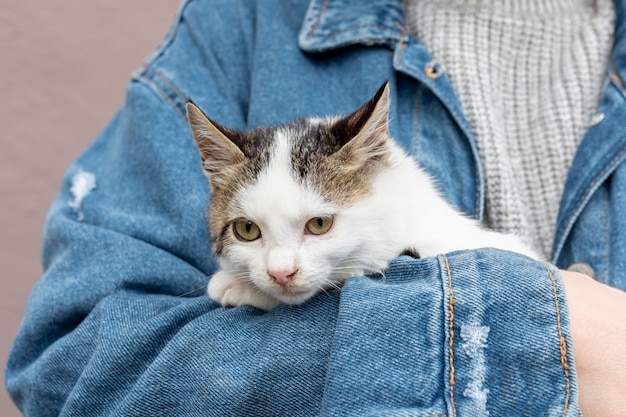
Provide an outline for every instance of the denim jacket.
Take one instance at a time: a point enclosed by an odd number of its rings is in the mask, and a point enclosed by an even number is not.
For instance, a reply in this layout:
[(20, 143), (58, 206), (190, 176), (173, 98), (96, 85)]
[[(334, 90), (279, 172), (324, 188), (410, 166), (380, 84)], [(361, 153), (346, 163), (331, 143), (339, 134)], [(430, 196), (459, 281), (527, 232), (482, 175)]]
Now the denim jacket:
[(598, 280), (626, 290), (626, 108), (626, 0), (617, 0), (616, 40), (597, 120), (580, 144), (564, 188), (550, 264), (492, 249), (456, 252), (423, 259), (401, 257), (391, 262), (385, 280), (354, 276), (340, 292), (323, 293), (302, 305), (278, 307), (267, 314), (252, 307), (222, 308), (205, 295), (206, 284), (217, 265), (210, 248), (205, 209), (210, 194), (185, 117), (184, 103), (190, 98), (213, 119), (236, 129), (283, 123), (296, 117), (350, 112), (367, 100), (386, 79), (391, 83), (391, 136), (431, 175), (450, 202), (469, 215), (481, 220), (484, 204), (484, 176), (473, 137), (448, 78), (408, 30), (400, 0), (188, 0), (162, 44), (130, 80), (124, 105), (96, 141), (70, 167), (46, 221), (43, 248), (44, 275), (33, 289), (6, 368), (6, 384), (14, 401), (27, 416), (102, 416), (333, 416), (579, 416), (577, 383), (566, 298), (558, 270), (579, 262), (590, 266)]

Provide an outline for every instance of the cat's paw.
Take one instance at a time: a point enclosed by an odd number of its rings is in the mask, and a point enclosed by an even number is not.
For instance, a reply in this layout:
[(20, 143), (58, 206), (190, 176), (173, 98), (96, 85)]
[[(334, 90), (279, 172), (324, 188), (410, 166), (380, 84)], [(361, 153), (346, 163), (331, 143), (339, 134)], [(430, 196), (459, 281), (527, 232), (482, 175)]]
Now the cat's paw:
[(262, 292), (251, 283), (232, 276), (226, 271), (220, 270), (209, 279), (208, 292), (209, 297), (224, 306), (233, 307), (244, 305), (250, 305), (268, 311), (280, 303), (274, 298)]

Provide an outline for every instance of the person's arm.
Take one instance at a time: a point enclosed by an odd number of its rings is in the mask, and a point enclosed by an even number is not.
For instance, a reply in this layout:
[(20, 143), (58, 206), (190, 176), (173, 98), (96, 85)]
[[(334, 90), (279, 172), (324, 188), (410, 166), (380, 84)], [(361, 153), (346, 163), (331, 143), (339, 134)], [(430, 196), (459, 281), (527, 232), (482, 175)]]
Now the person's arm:
[(626, 416), (626, 319), (626, 293), (598, 282), (584, 275), (568, 271), (560, 271), (564, 282), (568, 301), (573, 342), (575, 363), (578, 379), (580, 408), (585, 416)]

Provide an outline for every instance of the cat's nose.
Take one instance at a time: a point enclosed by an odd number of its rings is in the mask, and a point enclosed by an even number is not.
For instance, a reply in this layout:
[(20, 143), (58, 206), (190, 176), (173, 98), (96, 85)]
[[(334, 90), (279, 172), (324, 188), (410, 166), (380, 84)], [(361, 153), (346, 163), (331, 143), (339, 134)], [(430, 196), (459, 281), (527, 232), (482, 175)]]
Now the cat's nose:
[(268, 273), (279, 285), (284, 286), (288, 284), (294, 278), (298, 271), (298, 269), (282, 269), (280, 270), (269, 270)]

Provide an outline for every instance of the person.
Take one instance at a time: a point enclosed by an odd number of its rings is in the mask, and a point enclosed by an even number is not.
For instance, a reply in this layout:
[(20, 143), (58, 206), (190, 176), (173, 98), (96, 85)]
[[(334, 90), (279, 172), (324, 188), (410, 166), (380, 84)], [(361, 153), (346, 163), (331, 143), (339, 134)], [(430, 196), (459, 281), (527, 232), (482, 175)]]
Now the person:
[[(260, 415), (573, 416), (626, 415), (626, 333), (624, 320), (626, 309), (626, 165), (626, 1), (511, 2), (304, 0), (188, 0), (182, 5), (175, 24), (160, 47), (132, 77), (123, 106), (97, 140), (70, 167), (46, 222), (43, 252), (44, 275), (33, 289), (6, 368), (6, 386), (15, 403), (25, 415), (149, 415), (153, 416)], [(299, 306), (282, 305), (267, 313), (251, 307), (222, 308), (205, 295), (207, 279), (217, 267), (210, 245), (204, 212), (210, 194), (186, 120), (185, 103), (191, 99), (214, 120), (236, 129), (283, 123), (295, 117), (347, 113), (357, 108), (387, 79), (391, 88), (390, 134), (434, 179), (445, 197), (462, 211), (496, 229), (521, 233), (550, 263), (495, 249), (463, 251), (422, 259), (400, 257), (392, 262), (383, 281), (354, 276), (339, 292), (324, 293)]]

